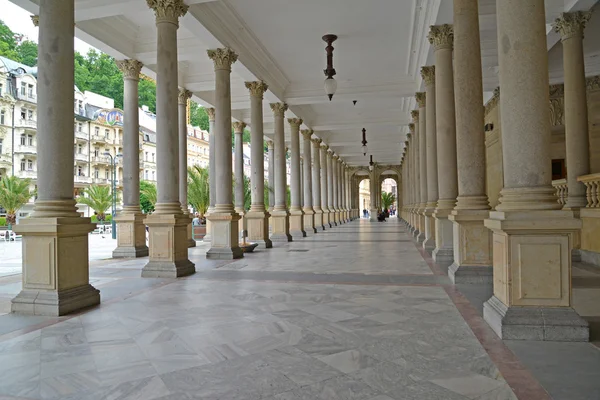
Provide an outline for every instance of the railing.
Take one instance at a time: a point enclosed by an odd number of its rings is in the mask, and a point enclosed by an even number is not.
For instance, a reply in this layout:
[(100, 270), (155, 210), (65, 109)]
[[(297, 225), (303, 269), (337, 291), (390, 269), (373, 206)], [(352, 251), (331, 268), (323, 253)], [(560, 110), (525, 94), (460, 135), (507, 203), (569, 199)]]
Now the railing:
[(93, 178), (93, 183), (96, 184), (108, 184), (109, 180), (108, 179), (100, 178)]
[(27, 170), (23, 171), (16, 171), (15, 173), (17, 177), (24, 178), (37, 178), (37, 171), (33, 170)]
[(92, 156), (91, 161), (95, 163), (108, 164), (109, 164), (109, 160), (108, 157), (104, 156)]
[(88, 155), (83, 153), (76, 153), (75, 156), (75, 160), (86, 162), (88, 161)]
[(36, 146), (31, 145), (18, 145), (16, 146), (15, 147), (15, 153), (22, 153), (33, 154), (37, 154), (37, 151)]
[(37, 121), (36, 121), (32, 119), (20, 119), (18, 125), (18, 126), (22, 127), (37, 128)]
[(84, 183), (91, 184), (92, 182), (92, 178), (87, 176), (77, 176), (76, 174), (75, 178), (75, 182), (78, 183)]
[(81, 131), (75, 131), (75, 137), (80, 139), (87, 140), (88, 140), (88, 133)]
[(556, 190), (556, 194), (558, 199), (558, 203), (564, 206), (567, 202), (568, 196), (568, 191), (567, 180), (565, 179), (561, 179), (557, 180), (553, 180), (552, 183), (553, 186)]
[(596, 173), (577, 177), (577, 181), (582, 182), (586, 186), (587, 208), (600, 208), (600, 173)]

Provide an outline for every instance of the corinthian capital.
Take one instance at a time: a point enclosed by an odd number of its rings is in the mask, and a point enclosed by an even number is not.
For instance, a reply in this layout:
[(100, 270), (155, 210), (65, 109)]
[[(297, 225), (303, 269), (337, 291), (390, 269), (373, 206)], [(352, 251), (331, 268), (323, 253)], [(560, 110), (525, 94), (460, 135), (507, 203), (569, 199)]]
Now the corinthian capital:
[(310, 139), (314, 131), (311, 129), (304, 129), (306, 130), (302, 130), (301, 133), (305, 139)]
[(37, 27), (39, 26), (39, 15), (31, 15), (31, 19), (34, 26)]
[(259, 98), (262, 99), (264, 94), (268, 88), (268, 86), (265, 82), (261, 81), (254, 81), (250, 82), (245, 82), (245, 87), (249, 90), (251, 95)]
[(165, 22), (169, 22), (178, 25), (179, 18), (183, 16), (187, 13), (188, 7), (182, 0), (146, 0), (148, 7), (154, 11), (156, 18), (156, 23)]
[(232, 50), (228, 48), (218, 48), (216, 49), (211, 49), (207, 50), (208, 57), (214, 62), (214, 66), (215, 70), (226, 70), (231, 71), (231, 65), (236, 62), (238, 57), (236, 53)]
[(443, 49), (452, 49), (453, 45), (453, 26), (448, 24), (442, 25), (434, 25), (430, 27), (430, 32), (428, 36), (428, 41), (434, 46), (434, 50)]
[(419, 106), (419, 108), (422, 108), (426, 106), (426, 93), (424, 92), (416, 92), (415, 95), (416, 100)]
[(131, 59), (127, 59), (123, 60), (116, 60), (116, 64), (118, 68), (123, 74), (124, 79), (131, 79), (139, 81), (139, 77), (143, 64), (139, 61)]
[(315, 147), (319, 148), (322, 142), (323, 141), (319, 138), (315, 138), (311, 139), (311, 141)]
[(283, 117), (288, 108), (287, 104), (285, 103), (270, 103), (270, 107), (275, 116), (281, 116)]
[(561, 35), (561, 42), (574, 36), (579, 35), (583, 38), (583, 32), (591, 16), (591, 11), (584, 12), (582, 11), (576, 11), (578, 12), (562, 13), (555, 21), (553, 29)]
[(302, 119), (296, 118), (288, 118), (288, 122), (292, 128), (298, 128), (302, 125), (303, 121)]
[(184, 88), (180, 88), (179, 90), (178, 99), (178, 103), (181, 104), (187, 104), (188, 99), (190, 99), (192, 95), (192, 92)]
[(411, 116), (413, 120), (413, 122), (417, 122), (419, 118), (419, 111), (417, 110), (412, 110), (411, 112)]
[(326, 152), (329, 150), (329, 146), (325, 143), (324, 143), (322, 144), (321, 145), (321, 149)]
[(244, 128), (245, 130), (246, 124), (243, 122), (239, 122), (237, 121), (232, 123), (233, 127), (235, 133), (239, 133), (239, 134), (243, 133)]
[(209, 120), (210, 121), (214, 122), (215, 120), (215, 108), (207, 108), (206, 110)]
[(337, 154), (333, 153), (332, 154), (332, 158), (335, 162), (336, 161), (340, 158), (339, 157)]
[(421, 69), (421, 73), (422, 79), (424, 80), (426, 87), (435, 83), (435, 66), (423, 66)]
[(274, 142), (272, 140), (268, 140), (267, 142), (267, 146), (269, 150), (273, 150), (274, 148)]

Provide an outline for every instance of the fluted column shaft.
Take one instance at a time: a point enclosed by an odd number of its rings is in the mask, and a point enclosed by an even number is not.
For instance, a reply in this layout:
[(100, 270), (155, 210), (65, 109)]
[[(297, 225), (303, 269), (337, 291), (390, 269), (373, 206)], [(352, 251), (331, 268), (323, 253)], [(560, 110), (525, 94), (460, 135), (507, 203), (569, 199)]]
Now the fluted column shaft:
[[(246, 87), (250, 89), (251, 111), (251, 210), (253, 212), (265, 212), (266, 208), (264, 196), (264, 142), (263, 119), (263, 96), (268, 87), (264, 82), (260, 81), (254, 82), (246, 82)], [(269, 145), (269, 150), (273, 147)]]
[(286, 150), (284, 132), (284, 115), (287, 110), (287, 105), (284, 103), (272, 103), (271, 106), (274, 116), (274, 154), (275, 158), (274, 162), (275, 192), (275, 203), (272, 214), (272, 231), (271, 240), (285, 242), (292, 241), (292, 237), (290, 234), (290, 215), (288, 211), (286, 197), (287, 179), (286, 160)]
[(312, 166), (311, 136), (313, 132), (312, 130), (302, 130), (303, 141), (303, 190), (303, 202), (304, 222), (304, 227), (307, 234), (316, 233), (315, 210), (313, 207), (313, 185), (311, 172)]
[(178, 118), (179, 140), (179, 199), (183, 214), (189, 214), (187, 196), (187, 102), (193, 93), (184, 89), (179, 90), (178, 103)]
[(323, 210), (324, 214), (324, 225), (331, 227), (330, 209), (329, 200), (329, 193), (328, 152), (328, 146), (323, 144), (320, 150), (321, 177), (321, 206)]
[(301, 192), (300, 188), (301, 184), (300, 153), (300, 147), (299, 130), (302, 120), (294, 118), (287, 121), (290, 123), (291, 133), (290, 137), (291, 139), (291, 166), (290, 176), (291, 206), (290, 210), (301, 210)]
[(417, 100), (419, 107), (419, 127), (418, 131), (419, 149), (419, 168), (420, 188), (419, 211), (419, 227), (420, 232), (416, 240), (420, 243), (425, 241), (427, 230), (425, 216), (424, 214), (426, 209), (427, 199), (427, 184), (428, 179), (427, 172), (427, 119), (426, 96), (425, 92), (417, 93)]
[(334, 191), (333, 164), (332, 153), (330, 149), (327, 153), (327, 201), (328, 207), (330, 211), (330, 224), (337, 225), (337, 222), (335, 218), (334, 195)]
[(269, 195), (269, 212), (272, 211), (275, 205), (275, 162), (274, 141), (270, 139), (267, 143), (268, 151), (268, 155), (269, 169), (268, 173)]
[(320, 146), (322, 141), (317, 138), (311, 140), (313, 147), (312, 183), (312, 196), (313, 206), (315, 213), (315, 229), (325, 230), (325, 223), (323, 217), (322, 199), (321, 190), (322, 183), (321, 182), (321, 165)]
[(438, 195), (437, 147), (436, 136), (436, 109), (435, 86), (435, 66), (426, 66), (421, 68), (421, 74), (425, 84), (426, 92), (426, 108), (425, 115), (420, 111), (421, 117), (426, 119), (425, 131), (426, 141), (425, 146), (427, 170), (427, 191), (426, 195), (427, 200), (424, 212), (425, 218), (425, 239), (422, 247), (427, 251), (432, 252), (435, 248), (435, 221), (433, 214), (437, 205)]
[(584, 184), (576, 180), (578, 176), (590, 174), (590, 163), (587, 98), (583, 43), (583, 32), (591, 14), (590, 12), (575, 12), (573, 13), (564, 13), (555, 21), (555, 28), (561, 35), (563, 51), (564, 82), (565, 133), (568, 197), (564, 209), (577, 209), (587, 206), (586, 189)]
[(234, 145), (235, 159), (234, 165), (235, 181), (235, 209), (237, 213), (243, 213), (244, 211), (245, 196), (244, 189), (244, 168), (243, 145), (243, 131), (246, 125), (244, 122), (240, 122), (233, 123), (235, 141)]
[(215, 141), (215, 116), (216, 112), (214, 108), (208, 108), (207, 112), (209, 120), (209, 209), (208, 213), (213, 210), (216, 203), (216, 163), (215, 156), (216, 158)]

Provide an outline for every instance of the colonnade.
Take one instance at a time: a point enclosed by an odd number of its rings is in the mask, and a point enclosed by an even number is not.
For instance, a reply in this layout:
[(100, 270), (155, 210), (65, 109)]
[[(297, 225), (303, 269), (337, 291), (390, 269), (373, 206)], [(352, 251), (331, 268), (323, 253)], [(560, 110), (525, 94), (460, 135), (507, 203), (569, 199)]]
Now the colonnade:
[(543, 0), (506, 0), (497, 3), (500, 97), (504, 186), (500, 194), (500, 204), (491, 211), (486, 192), (486, 174), (482, 72), (479, 31), (478, 0), (454, 0), (453, 25), (431, 26), (429, 38), (435, 52), (435, 65), (422, 67), (426, 93), (415, 94), (419, 109), (413, 112), (414, 122), (411, 126), (402, 160), (402, 172), (404, 185), (402, 218), (420, 243), (425, 230), (423, 246), (438, 263), (449, 265), (449, 276), (456, 283), (487, 283), (493, 285), (493, 296), (484, 305), (484, 318), (501, 338), (511, 339), (588, 341), (588, 324), (571, 308), (571, 250), (577, 245), (581, 224), (577, 211), (587, 203), (583, 199), (585, 190), (576, 178), (589, 172), (589, 145), (582, 39), (589, 12), (564, 13), (556, 20), (555, 27), (563, 41), (565, 80), (565, 108), (569, 201), (562, 210), (557, 200), (551, 174), (548, 57), (546, 41), (545, 7)]

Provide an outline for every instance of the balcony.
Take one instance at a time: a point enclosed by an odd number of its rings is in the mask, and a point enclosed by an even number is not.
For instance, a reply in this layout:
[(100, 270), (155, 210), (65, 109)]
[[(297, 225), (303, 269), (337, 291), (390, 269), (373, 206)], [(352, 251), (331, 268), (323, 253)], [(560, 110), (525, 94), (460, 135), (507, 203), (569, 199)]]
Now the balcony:
[(15, 171), (15, 175), (20, 178), (24, 178), (35, 179), (37, 178), (37, 171), (33, 170), (26, 170), (24, 171)]
[(106, 137), (102, 135), (98, 135), (94, 134), (91, 138), (92, 142), (99, 143), (111, 143)]
[(108, 157), (104, 156), (92, 156), (91, 158), (91, 162), (93, 163), (102, 164), (106, 164), (106, 165), (110, 164), (110, 161)]
[(26, 93), (26, 94), (19, 91), (17, 94), (18, 99), (25, 101), (27, 101), (33, 103), (37, 103), (37, 97), (35, 93)]
[(87, 184), (91, 184), (93, 181), (92, 177), (84, 176), (77, 176), (77, 174), (74, 178), (74, 182), (77, 183)]
[(75, 156), (75, 161), (87, 162), (88, 160), (88, 154), (82, 153), (76, 153)]
[(81, 131), (75, 131), (75, 138), (77, 139), (86, 140), (87, 142), (88, 138), (88, 133)]
[(5, 166), (10, 166), (12, 163), (12, 156), (9, 154), (0, 154), (0, 165)]
[(37, 121), (32, 119), (18, 119), (16, 125), (17, 127), (21, 127), (33, 129), (37, 129)]
[(108, 184), (109, 182), (109, 180), (104, 178), (93, 178), (93, 183), (96, 184)]
[(16, 153), (27, 154), (37, 154), (37, 151), (36, 146), (32, 145), (16, 145), (15, 148), (14, 152)]

